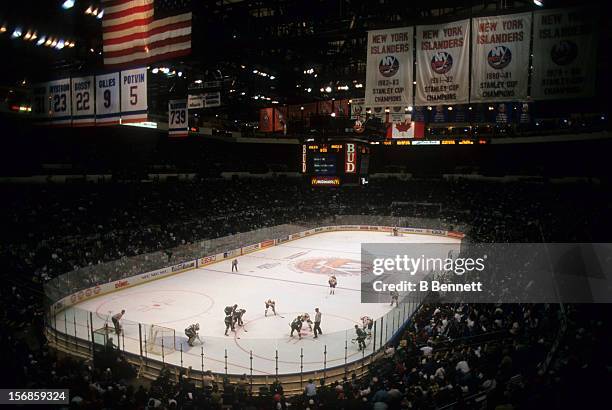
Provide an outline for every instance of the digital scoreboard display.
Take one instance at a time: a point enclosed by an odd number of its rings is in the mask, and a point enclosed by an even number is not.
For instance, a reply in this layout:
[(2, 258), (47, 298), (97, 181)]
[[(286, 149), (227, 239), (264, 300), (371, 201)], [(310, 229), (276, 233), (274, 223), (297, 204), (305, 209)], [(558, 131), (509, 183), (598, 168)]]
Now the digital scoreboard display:
[(332, 175), (336, 175), (337, 171), (337, 160), (335, 154), (316, 154), (312, 156), (313, 173), (316, 175), (325, 175), (329, 176)]
[(360, 181), (367, 180), (367, 176), (369, 165), (369, 147), (365, 144), (361, 142), (344, 141), (341, 143), (314, 143), (302, 145), (302, 152), (301, 171), (308, 179), (310, 186), (328, 186), (357, 185), (361, 183)]

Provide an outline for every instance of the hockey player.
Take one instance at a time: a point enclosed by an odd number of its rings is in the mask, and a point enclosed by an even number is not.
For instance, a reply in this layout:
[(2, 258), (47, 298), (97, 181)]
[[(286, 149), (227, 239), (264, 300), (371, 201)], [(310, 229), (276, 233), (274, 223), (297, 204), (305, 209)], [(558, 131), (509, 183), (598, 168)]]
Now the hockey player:
[(367, 335), (365, 331), (362, 329), (356, 324), (355, 326), (356, 336), (356, 342), (357, 340), (359, 346), (359, 350), (362, 350), (366, 348), (365, 340)]
[(239, 326), (243, 326), (244, 324), (242, 318), (244, 314), (245, 312), (246, 314), (246, 309), (238, 309), (234, 312), (233, 316), (234, 326), (237, 324)]
[(225, 332), (225, 336), (228, 336), (228, 330), (234, 331), (234, 328), (233, 315), (231, 314), (225, 316), (224, 322), (226, 326)]
[(237, 259), (233, 259), (232, 262), (232, 272), (236, 271), (237, 273), (238, 271), (238, 261)]
[(337, 278), (334, 276), (336, 275), (331, 275), (328, 281), (330, 288), (330, 295), (333, 294), (335, 294), (335, 289), (337, 285)]
[(367, 331), (368, 335), (368, 338), (371, 338), (372, 332), (373, 323), (374, 323), (373, 319), (368, 316), (364, 316), (362, 317), (361, 317), (363, 328), (363, 329)]
[(189, 326), (189, 327), (185, 329), (185, 334), (188, 338), (188, 342), (189, 346), (194, 346), (193, 342), (194, 343), (195, 339), (199, 339), (198, 330), (199, 332), (200, 326), (199, 328), (199, 323), (196, 323)]
[(322, 334), (322, 331), (320, 326), (321, 322), (321, 317), (322, 315), (319, 309), (320, 308), (315, 308), (314, 330), (314, 338), (318, 338), (318, 334)]
[(115, 330), (115, 332), (118, 336), (120, 334), (122, 330), (122, 325), (121, 327), (120, 321), (125, 313), (125, 310), (121, 310), (121, 312), (116, 314), (112, 316), (112, 322), (114, 326)]
[(234, 321), (234, 314), (238, 307), (237, 303), (232, 306), (226, 306), (224, 310), (225, 316), (224, 323), (225, 321), (226, 327), (225, 334), (227, 337), (228, 328), (235, 332)]
[(398, 305), (399, 293), (395, 290), (390, 292), (391, 300), (390, 306), (393, 306), (394, 302), (397, 308)]
[(275, 301), (268, 299), (265, 303), (265, 316), (267, 316), (268, 309), (271, 308), (274, 315), (276, 315), (275, 306)]
[(301, 317), (302, 322), (306, 322), (308, 325), (310, 330), (312, 331), (312, 327), (313, 323), (308, 313), (303, 313)]
[(291, 323), (290, 325), (291, 329), (291, 333), (290, 336), (293, 337), (293, 336), (294, 331), (298, 331), (297, 332), (299, 339), (301, 339), (301, 335), (300, 332), (302, 328), (302, 323), (301, 316), (297, 316)]

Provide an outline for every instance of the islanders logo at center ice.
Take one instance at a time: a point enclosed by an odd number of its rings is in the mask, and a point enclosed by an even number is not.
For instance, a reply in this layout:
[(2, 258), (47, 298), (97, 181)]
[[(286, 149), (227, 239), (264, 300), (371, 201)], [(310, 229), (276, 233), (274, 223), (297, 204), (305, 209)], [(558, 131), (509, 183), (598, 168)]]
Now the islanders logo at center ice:
[(346, 258), (328, 257), (319, 257), (317, 258), (311, 258), (295, 262), (292, 266), (296, 271), (307, 273), (314, 273), (328, 276), (332, 275), (343, 276), (357, 276), (361, 274), (361, 268), (362, 266), (360, 261)]

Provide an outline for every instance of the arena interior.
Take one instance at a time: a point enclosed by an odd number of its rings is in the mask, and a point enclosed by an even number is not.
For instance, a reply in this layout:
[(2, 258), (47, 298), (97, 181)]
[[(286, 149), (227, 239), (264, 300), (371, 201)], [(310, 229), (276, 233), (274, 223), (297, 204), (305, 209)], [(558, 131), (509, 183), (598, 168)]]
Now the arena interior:
[[(3, 408), (313, 410), (597, 409), (609, 407), (607, 394), (611, 384), (612, 222), (610, 94), (610, 32), (605, 4), (590, 0), (210, 0), (24, 0), (0, 5), (0, 126), (1, 344), (3, 374), (0, 401)], [(402, 257), (424, 265), (401, 265)]]

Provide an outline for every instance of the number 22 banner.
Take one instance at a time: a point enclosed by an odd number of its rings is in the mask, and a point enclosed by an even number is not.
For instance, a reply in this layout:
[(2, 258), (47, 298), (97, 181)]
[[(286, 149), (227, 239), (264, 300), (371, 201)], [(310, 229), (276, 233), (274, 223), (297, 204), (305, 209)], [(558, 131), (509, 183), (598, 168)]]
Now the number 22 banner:
[(147, 112), (147, 69), (144, 67), (137, 69), (122, 71), (120, 79), (121, 83), (121, 122), (124, 123), (146, 122), (148, 117)]
[(110, 73), (96, 76), (96, 125), (100, 126), (107, 125), (120, 124), (120, 105), (119, 82), (119, 73)]
[(94, 76), (88, 76), (86, 77), (75, 77), (71, 79), (72, 93), (72, 124), (74, 127), (94, 125), (95, 120), (94, 117), (95, 110), (94, 101)]
[(188, 137), (188, 117), (187, 102), (186, 98), (181, 100), (170, 100), (168, 110), (169, 115), (168, 122), (169, 137)]

